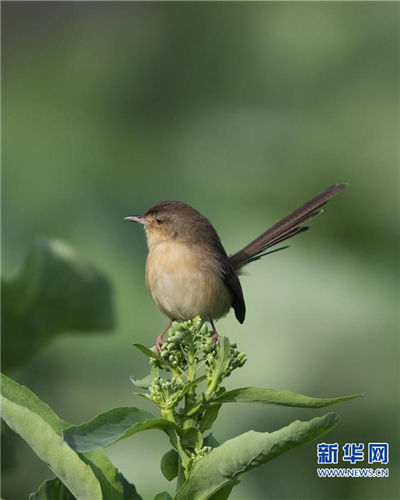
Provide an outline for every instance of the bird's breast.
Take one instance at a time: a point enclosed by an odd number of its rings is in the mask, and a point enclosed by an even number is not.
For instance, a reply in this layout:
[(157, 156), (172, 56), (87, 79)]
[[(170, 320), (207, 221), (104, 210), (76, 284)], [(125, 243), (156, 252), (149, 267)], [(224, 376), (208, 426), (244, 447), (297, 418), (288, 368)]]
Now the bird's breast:
[(206, 249), (172, 241), (158, 244), (151, 247), (146, 261), (146, 284), (154, 300), (161, 311), (171, 318), (179, 320), (186, 320), (198, 315), (205, 319), (216, 319), (226, 314), (230, 309), (232, 302), (231, 294), (224, 282), (220, 264), (216, 256)]

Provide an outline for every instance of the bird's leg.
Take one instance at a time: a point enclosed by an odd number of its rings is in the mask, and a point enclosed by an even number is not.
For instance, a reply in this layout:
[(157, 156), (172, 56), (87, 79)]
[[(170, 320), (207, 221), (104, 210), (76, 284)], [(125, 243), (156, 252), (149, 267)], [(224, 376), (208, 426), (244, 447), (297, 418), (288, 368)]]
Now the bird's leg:
[(172, 324), (173, 319), (168, 324), (157, 337), (155, 341), (156, 352), (159, 356), (161, 352), (161, 347), (164, 341), (163, 342), (163, 337), (166, 332), (168, 331)]
[(214, 324), (213, 320), (210, 320), (210, 321), (213, 331), (212, 342), (214, 347), (216, 344), (216, 343), (220, 341), (220, 337), (218, 333)]

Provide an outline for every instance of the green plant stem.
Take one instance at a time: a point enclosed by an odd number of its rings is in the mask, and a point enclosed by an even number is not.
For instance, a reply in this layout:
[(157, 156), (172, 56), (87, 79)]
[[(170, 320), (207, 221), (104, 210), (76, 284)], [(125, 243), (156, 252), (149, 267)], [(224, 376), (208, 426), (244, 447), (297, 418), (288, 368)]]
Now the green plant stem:
[(184, 467), (183, 467), (180, 459), (179, 458), (178, 465), (178, 470), (176, 487), (176, 491), (178, 491), (184, 482), (186, 478), (185, 477), (184, 471)]
[(218, 379), (217, 377), (213, 377), (212, 380), (205, 393), (206, 399), (208, 400), (210, 399), (218, 384)]
[[(194, 380), (196, 372), (196, 361), (195, 356), (191, 353), (189, 353), (188, 358), (188, 381), (190, 382)], [(192, 407), (195, 397), (195, 390), (193, 387), (188, 393), (185, 397), (185, 407), (186, 413)], [(193, 416), (188, 417), (184, 417), (183, 425), (184, 429), (192, 426), (196, 426), (198, 420)]]
[(188, 417), (184, 419), (183, 426), (183, 428), (187, 428), (189, 427), (196, 426), (197, 424), (197, 418), (195, 418), (192, 416), (193, 417)]
[(163, 417), (172, 422), (176, 423), (176, 422), (173, 410), (171, 409), (161, 409), (161, 413)]
[(195, 374), (196, 363), (195, 358), (191, 352), (188, 357), (188, 380), (189, 382), (194, 380)]

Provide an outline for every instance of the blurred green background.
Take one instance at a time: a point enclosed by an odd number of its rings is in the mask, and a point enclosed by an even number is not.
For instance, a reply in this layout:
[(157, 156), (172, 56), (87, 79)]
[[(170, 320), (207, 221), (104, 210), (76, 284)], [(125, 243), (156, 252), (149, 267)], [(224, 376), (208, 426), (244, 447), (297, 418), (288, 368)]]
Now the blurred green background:
[[(250, 361), (228, 381), (230, 386), (260, 385), (325, 397), (362, 392), (365, 398), (336, 407), (344, 420), (326, 442), (390, 442), (390, 479), (317, 479), (315, 443), (293, 451), (247, 476), (234, 491), (232, 500), (291, 499), (394, 499), (400, 497), (399, 484), (395, 476), (399, 415), (398, 273), (399, 3), (312, 3), (2, 2), (3, 87), (3, 274), (7, 276), (18, 266), (37, 235), (63, 239), (112, 280), (117, 325), (113, 332), (93, 335), (64, 334), (10, 376), (30, 387), (62, 417), (77, 424), (112, 406), (142, 405), (127, 377), (145, 375), (148, 361), (130, 346), (134, 341), (150, 345), (166, 322), (144, 287), (145, 241), (141, 228), (124, 222), (123, 216), (140, 213), (161, 199), (178, 199), (191, 204), (212, 220), (228, 252), (233, 252), (305, 200), (335, 182), (349, 181), (349, 189), (328, 205), (325, 214), (312, 223), (312, 231), (293, 240), (290, 248), (251, 265), (242, 279), (248, 318), (242, 327), (231, 315), (219, 323), (219, 332), (237, 341)], [(152, 430), (110, 448), (107, 453), (127, 478), (133, 482), (146, 500), (162, 489), (173, 489), (159, 473), (159, 458), (168, 448), (167, 438)], [(236, 405), (224, 408), (214, 430), (221, 441), (250, 429), (265, 432), (324, 412), (291, 408)], [(3, 475), (3, 495), (6, 500), (23, 499), (50, 473), (21, 440), (17, 450), (17, 465)]]

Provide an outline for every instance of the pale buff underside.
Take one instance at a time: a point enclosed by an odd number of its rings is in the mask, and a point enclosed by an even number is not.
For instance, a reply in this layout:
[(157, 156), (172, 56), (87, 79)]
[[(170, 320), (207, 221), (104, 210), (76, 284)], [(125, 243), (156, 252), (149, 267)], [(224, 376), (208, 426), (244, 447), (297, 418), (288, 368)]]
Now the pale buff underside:
[[(206, 260), (203, 250), (175, 241), (166, 241), (150, 246), (146, 267), (146, 284), (158, 308), (171, 319), (186, 320), (198, 315), (205, 319), (217, 319), (228, 313), (232, 303), (231, 295), (221, 276), (219, 264), (215, 257), (207, 255)], [(203, 265), (207, 261), (207, 266)]]

